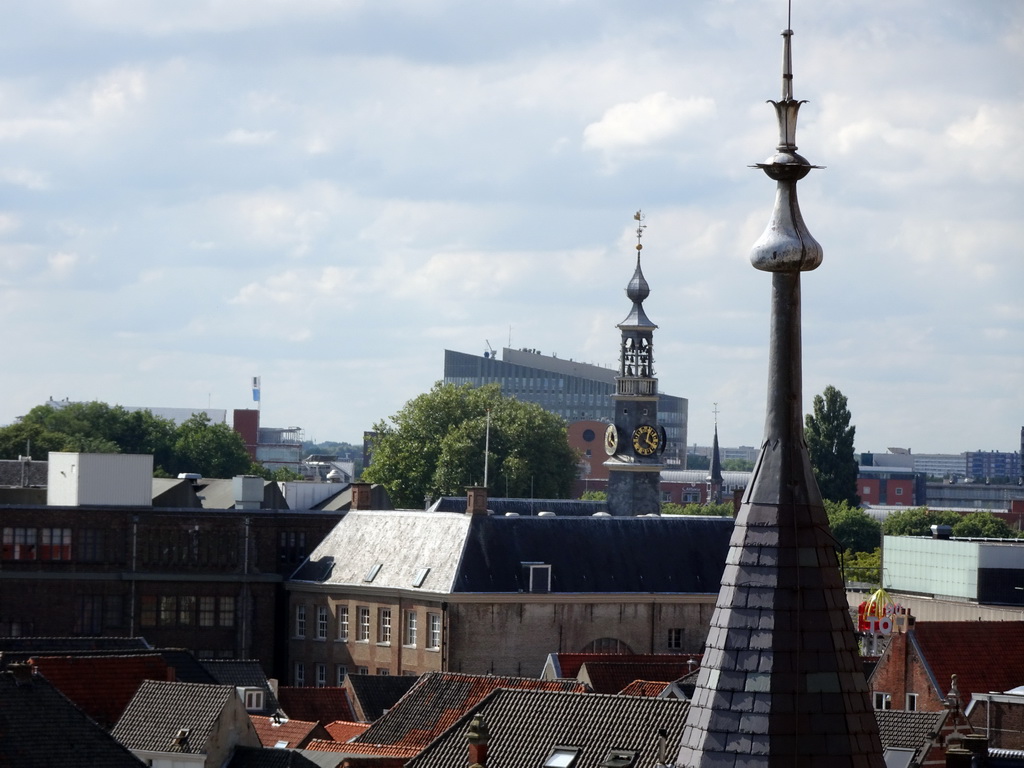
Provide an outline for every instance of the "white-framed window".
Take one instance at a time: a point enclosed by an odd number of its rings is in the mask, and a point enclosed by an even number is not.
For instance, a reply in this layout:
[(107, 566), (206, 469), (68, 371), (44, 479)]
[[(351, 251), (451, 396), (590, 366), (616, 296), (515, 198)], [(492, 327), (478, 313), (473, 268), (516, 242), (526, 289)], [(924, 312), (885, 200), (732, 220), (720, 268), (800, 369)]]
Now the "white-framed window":
[(317, 613), (316, 639), (325, 640), (327, 635), (329, 616), (328, 608), (325, 606), (317, 606)]
[(380, 608), (378, 611), (378, 643), (383, 644), (391, 644), (391, 608)]
[(359, 606), (357, 610), (358, 614), (357, 641), (362, 642), (368, 642), (370, 634), (370, 609), (366, 606)]
[(891, 710), (891, 696), (889, 693), (881, 692), (874, 692), (873, 697), (873, 702), (875, 710)]
[(305, 604), (297, 604), (295, 607), (295, 638), (304, 638), (306, 633), (306, 608)]
[(244, 703), (245, 707), (248, 712), (256, 712), (261, 711), (264, 707), (264, 690), (253, 688), (247, 688), (244, 692)]
[(337, 639), (346, 643), (349, 639), (350, 624), (349, 626), (349, 610), (348, 606), (339, 606), (337, 610), (338, 612), (338, 628)]
[(305, 686), (305, 679), (304, 662), (296, 662), (294, 666), (294, 685), (297, 687), (301, 687)]
[(897, 496), (899, 496), (903, 495), (903, 490), (905, 490), (901, 487), (897, 487), (894, 489), (896, 497)]
[(529, 565), (529, 591), (532, 593), (548, 593), (551, 589), (551, 566), (546, 564)]
[(381, 667), (376, 669), (376, 674), (379, 676), (386, 676), (390, 674), (389, 669)]
[(667, 647), (671, 650), (681, 650), (683, 646), (683, 628), (669, 628), (667, 638)]
[(415, 647), (417, 643), (417, 613), (414, 609), (405, 611), (404, 631), (403, 644), (411, 647)]
[(357, 674), (365, 675), (370, 673), (369, 672), (368, 667), (363, 666), (359, 666), (358, 668), (357, 666)]
[(442, 627), (441, 616), (439, 613), (428, 613), (428, 624), (427, 649), (436, 650), (440, 648), (441, 642)]
[(908, 711), (917, 711), (918, 707), (918, 693), (906, 693), (905, 709)]
[(340, 687), (344, 686), (346, 674), (347, 674), (347, 666), (343, 664), (336, 664), (335, 667), (336, 675), (335, 673), (336, 686)]
[(323, 663), (316, 663), (315, 668), (315, 686), (319, 688), (326, 687), (327, 683), (327, 666)]

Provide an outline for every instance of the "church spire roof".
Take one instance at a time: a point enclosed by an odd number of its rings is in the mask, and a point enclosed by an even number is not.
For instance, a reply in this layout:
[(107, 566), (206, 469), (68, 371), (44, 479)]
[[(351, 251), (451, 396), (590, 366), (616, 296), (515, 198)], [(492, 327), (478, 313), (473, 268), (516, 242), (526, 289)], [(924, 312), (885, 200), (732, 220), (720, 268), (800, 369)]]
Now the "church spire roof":
[(684, 729), (677, 765), (686, 768), (773, 768), (827, 765), (831, 768), (884, 768), (882, 751), (831, 533), (803, 436), (800, 307), (800, 273), (820, 265), (822, 248), (808, 233), (797, 204), (796, 184), (813, 167), (796, 152), (795, 129), (799, 103), (792, 98), (791, 29), (784, 30), (783, 98), (774, 104), (779, 120), (780, 141), (775, 154), (759, 166), (777, 183), (776, 203), (767, 228), (752, 250), (753, 266), (773, 273), (767, 410), (762, 447), (737, 516), (701, 666)]
[(634, 273), (626, 288), (627, 297), (634, 303), (628, 317), (617, 326), (621, 329), (625, 327), (638, 328), (657, 328), (657, 325), (650, 321), (643, 308), (643, 301), (650, 295), (650, 287), (642, 272), (641, 265), (641, 253), (643, 246), (641, 242), (643, 231), (646, 227), (643, 214), (638, 210), (634, 215), (634, 219), (637, 223), (636, 235), (637, 241), (636, 247), (637, 259)]

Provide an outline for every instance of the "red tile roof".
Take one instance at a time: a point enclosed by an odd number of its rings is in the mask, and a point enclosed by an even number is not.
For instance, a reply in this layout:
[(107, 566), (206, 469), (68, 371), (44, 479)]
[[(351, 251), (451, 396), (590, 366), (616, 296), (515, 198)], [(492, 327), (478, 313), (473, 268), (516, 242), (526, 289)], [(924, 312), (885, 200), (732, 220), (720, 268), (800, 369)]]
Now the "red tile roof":
[(30, 661), (50, 683), (106, 730), (110, 730), (119, 719), (143, 680), (169, 681), (174, 679), (173, 672), (158, 653), (150, 655), (108, 656), (38, 656)]
[(636, 657), (620, 657), (625, 660), (587, 660), (576, 676), (582, 681), (589, 683), (595, 693), (617, 693), (635, 680), (665, 680), (670, 682), (678, 679), (697, 669), (700, 656), (695, 654), (673, 656), (667, 661), (663, 655), (658, 661), (638, 661)]
[(619, 692), (622, 695), (626, 695), (648, 697), (656, 697), (662, 693), (671, 681), (667, 682), (640, 680), (635, 680), (628, 685)]
[(369, 723), (364, 723), (338, 720), (326, 725), (326, 729), (333, 740), (340, 742), (346, 742), (362, 733), (369, 727)]
[(333, 722), (339, 720), (350, 721), (354, 719), (345, 689), (341, 687), (285, 687), (279, 688), (277, 696), (281, 708), (290, 718), (325, 723)]
[(1014, 621), (999, 622), (985, 621), (932, 621), (917, 623), (908, 634), (916, 644), (931, 671), (940, 696), (945, 696), (949, 692), (952, 674), (956, 674), (963, 707), (969, 702), (973, 693), (1002, 692), (1024, 684), (1024, 622)]
[(273, 748), (281, 742), (286, 742), (285, 747), (290, 748), (301, 748), (314, 736), (322, 736), (325, 729), (317, 722), (278, 718), (250, 714), (250, 718), (263, 747)]
[(390, 744), (377, 744), (350, 742), (341, 742), (325, 740), (311, 740), (304, 749), (313, 751), (336, 752), (351, 754), (360, 754), (370, 756), (400, 758), (404, 761), (413, 757), (420, 751), (419, 749)]
[(431, 672), (423, 675), (412, 689), (390, 710), (369, 727), (354, 743), (392, 744), (419, 750), (426, 746), (490, 693), (498, 688), (585, 693), (589, 691), (588, 687), (577, 681), (551, 681), (505, 676), (473, 675), (444, 672)]

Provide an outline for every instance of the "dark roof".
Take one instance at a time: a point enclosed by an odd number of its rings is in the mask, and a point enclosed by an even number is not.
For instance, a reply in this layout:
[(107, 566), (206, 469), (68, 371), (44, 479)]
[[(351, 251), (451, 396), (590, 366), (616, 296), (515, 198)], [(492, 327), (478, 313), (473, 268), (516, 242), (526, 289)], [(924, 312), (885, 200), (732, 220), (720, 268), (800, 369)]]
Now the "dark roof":
[[(607, 502), (598, 500), (499, 498), (488, 497), (487, 509), (496, 515), (517, 514), (521, 516), (537, 516), (539, 512), (546, 511), (552, 512), (559, 516), (590, 516), (600, 512), (607, 512)], [(467, 495), (457, 497), (441, 497), (431, 507), (431, 511), (465, 513), (467, 509)]]
[(635, 680), (665, 681), (663, 687), (699, 668), (700, 654), (685, 654), (672, 660), (652, 662), (614, 661), (601, 660), (585, 662), (578, 675), (579, 680), (588, 683), (596, 693), (618, 693)]
[(235, 748), (232, 758), (227, 764), (226, 768), (335, 768), (341, 763), (341, 758), (327, 753), (310, 753), (305, 751), (289, 749), (271, 749), (239, 746)]
[(200, 664), (212, 677), (215, 683), (247, 688), (258, 688), (264, 691), (264, 706), (259, 712), (269, 714), (278, 710), (278, 702), (273, 690), (259, 661), (253, 660), (200, 660)]
[[(419, 678), (412, 676), (376, 675), (349, 674), (346, 679), (349, 693), (355, 701), (355, 706), (368, 722), (373, 722), (390, 709), (417, 683)], [(331, 719), (353, 719), (351, 715)]]
[(932, 741), (939, 732), (947, 715), (947, 710), (935, 712), (893, 710), (874, 710), (883, 748), (895, 747), (922, 750), (925, 745)]
[(165, 752), (175, 751), (175, 738), (180, 729), (188, 729), (188, 751), (197, 752), (204, 751), (219, 716), (237, 695), (233, 686), (169, 682), (144, 681), (113, 730), (114, 737), (131, 749)]
[[(1024, 684), (1024, 621), (931, 621), (919, 622), (906, 634), (917, 647), (932, 677), (933, 684), (939, 697), (945, 696), (950, 690), (952, 674), (956, 674), (963, 708), (969, 703), (973, 693), (1003, 692)], [(993, 654), (991, 649), (998, 649), (998, 654)]]
[[(121, 638), (123, 640), (140, 640), (144, 645), (126, 645), (120, 648), (115, 644), (111, 644), (109, 648), (104, 648), (105, 643), (97, 644), (97, 648), (91, 650), (86, 644), (82, 644), (82, 649), (76, 648), (75, 638), (68, 638), (69, 642), (65, 643), (49, 638), (17, 638), (32, 641), (26, 644), (27, 649), (6, 651), (0, 651), (0, 668), (4, 668), (7, 664), (24, 662), (35, 656), (65, 656), (74, 657), (129, 656), (159, 654), (174, 673), (174, 680), (181, 682), (206, 683), (216, 682), (189, 650), (182, 649), (152, 648), (141, 639)], [(101, 638), (80, 638), (80, 640), (96, 640)], [(0, 640), (0, 648), (4, 644)]]
[(23, 676), (19, 682), (14, 671), (0, 671), (0, 765), (21, 768), (137, 768), (145, 765), (41, 676), (29, 676), (27, 666), (16, 673)]
[(25, 462), (13, 460), (0, 460), (0, 486), (26, 487), (31, 486), (46, 486), (48, 482), (48, 461), (44, 459)]
[(0, 637), (0, 663), (4, 660), (8, 652), (27, 654), (53, 655), (70, 651), (103, 651), (137, 649), (152, 653), (152, 649), (142, 637)]
[(636, 518), (618, 517), (510, 517), (415, 511), (356, 511), (348, 512), (295, 572), (291, 580), (336, 585), (364, 585), (365, 574), (374, 569), (373, 585), (380, 588), (413, 589), (426, 593), (517, 593), (529, 591), (529, 574), (523, 563), (550, 563), (552, 592), (613, 593), (717, 594), (733, 524), (732, 518), (673, 516)]
[(458, 721), (418, 756), (408, 763), (409, 768), (446, 768), (467, 763), (467, 742), (465, 733), (473, 715), (481, 713), (490, 733), (487, 755), (487, 768), (517, 768), (542, 765), (555, 747), (579, 748), (574, 768), (599, 768), (613, 749), (638, 752), (637, 768), (651, 768), (658, 762), (659, 730), (664, 729), (668, 734), (665, 754), (667, 763), (677, 753), (688, 704), (680, 700), (612, 695), (500, 689), (495, 691)]
[(551, 564), (551, 591), (579, 593), (718, 593), (733, 523), (731, 518), (675, 516), (655, 517), (505, 517), (474, 515), (454, 587), (454, 592), (529, 592), (529, 574), (521, 565), (526, 562)]
[(120, 717), (143, 680), (167, 680), (169, 668), (162, 658), (154, 652), (144, 655), (108, 656), (33, 656), (32, 663), (46, 679), (105, 729), (110, 730)]
[(533, 679), (503, 676), (458, 674), (447, 672), (431, 672), (420, 677), (417, 683), (396, 705), (352, 741), (356, 743), (392, 745), (422, 749), (496, 688), (583, 692), (588, 688), (577, 681), (545, 681)]
[(279, 706), (289, 718), (317, 722), (325, 724), (337, 720), (352, 720), (353, 716), (345, 688), (339, 687), (285, 687), (279, 687), (278, 694)]
[(699, 665), (701, 654), (687, 654), (683, 655), (663, 653), (655, 654), (641, 654), (598, 652), (575, 653), (563, 652), (554, 652), (549, 654), (543, 671), (545, 674), (550, 667), (553, 678), (576, 678), (584, 664), (590, 662), (628, 662), (633, 664), (666, 662), (671, 663), (677, 662), (681, 659), (695, 658)]

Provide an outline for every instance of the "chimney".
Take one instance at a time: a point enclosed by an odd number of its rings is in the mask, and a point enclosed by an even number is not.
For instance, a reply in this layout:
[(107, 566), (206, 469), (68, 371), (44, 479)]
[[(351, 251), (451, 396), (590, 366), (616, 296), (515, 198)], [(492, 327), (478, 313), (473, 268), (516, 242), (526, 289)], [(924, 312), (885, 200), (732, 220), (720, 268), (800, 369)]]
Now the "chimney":
[(351, 510), (368, 510), (372, 508), (371, 491), (371, 487), (370, 483), (354, 482), (350, 484), (351, 492)]
[(488, 499), (487, 492), (487, 488), (483, 486), (471, 486), (467, 488), (467, 513), (472, 515), (481, 514), (487, 514), (487, 505)]
[(966, 749), (959, 747), (951, 747), (946, 751), (945, 762), (946, 768), (971, 768), (972, 764), (973, 753)]
[(988, 754), (988, 739), (985, 735), (978, 733), (969, 733), (964, 735), (961, 744), (962, 748), (968, 750), (980, 765), (986, 765)]
[(483, 768), (486, 764), (487, 748), (489, 735), (489, 731), (482, 715), (478, 713), (472, 719), (465, 737), (469, 743), (468, 752), (469, 768)]

